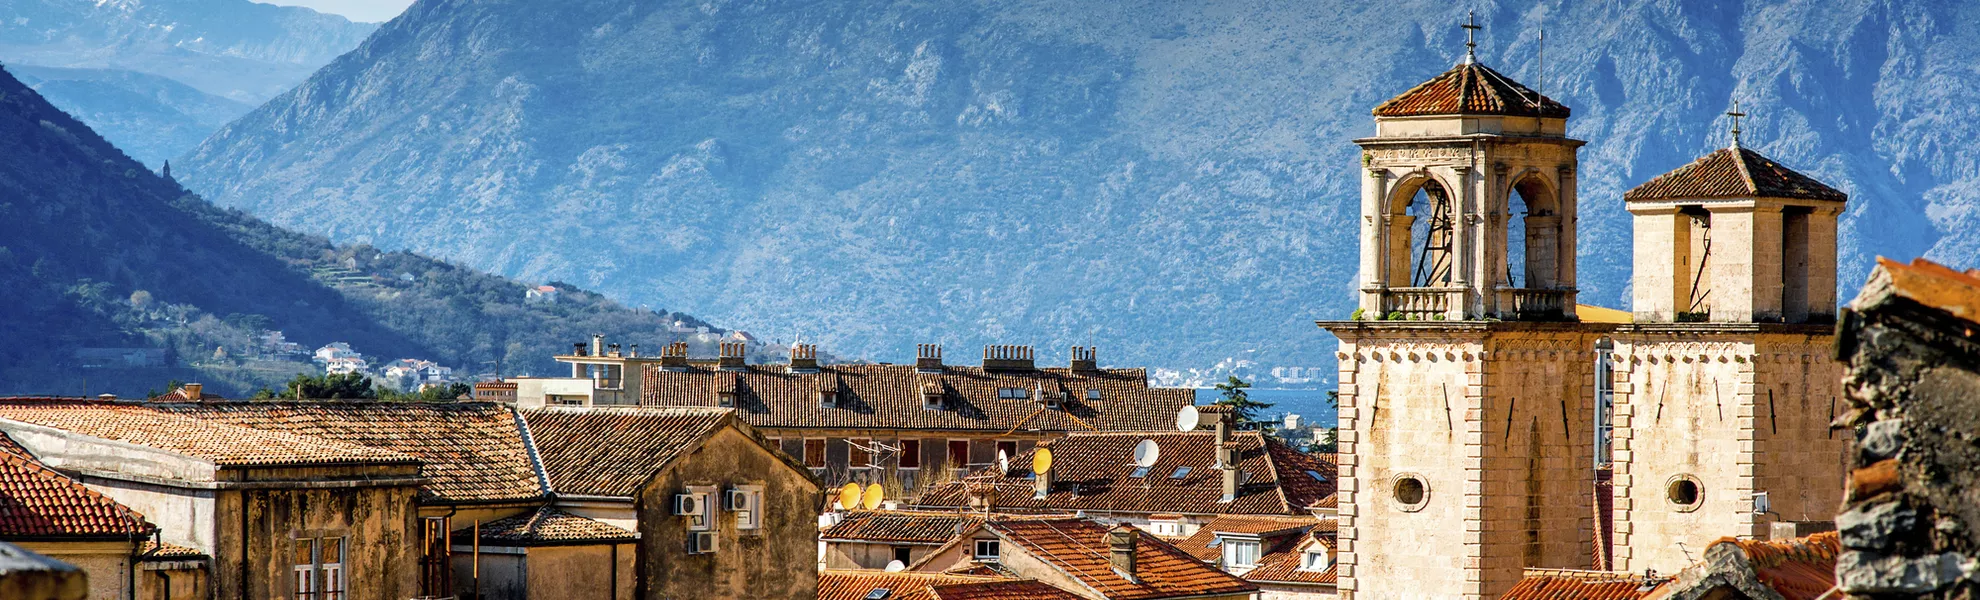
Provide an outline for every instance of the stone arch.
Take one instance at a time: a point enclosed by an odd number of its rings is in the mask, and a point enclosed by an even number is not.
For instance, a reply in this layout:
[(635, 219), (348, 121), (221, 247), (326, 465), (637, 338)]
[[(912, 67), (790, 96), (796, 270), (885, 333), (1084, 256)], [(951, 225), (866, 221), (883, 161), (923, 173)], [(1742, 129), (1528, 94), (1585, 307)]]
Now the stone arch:
[[(1456, 277), (1458, 255), (1452, 250), (1455, 239), (1455, 223), (1458, 216), (1458, 196), (1460, 188), (1425, 167), (1401, 173), (1382, 206), (1389, 244), (1385, 268), (1389, 285), (1396, 287), (1447, 287)], [(1441, 218), (1438, 213), (1438, 203), (1443, 204)], [(1441, 229), (1434, 226), (1440, 221), (1446, 225)]]
[(1566, 234), (1559, 187), (1553, 179), (1538, 169), (1528, 168), (1509, 178), (1502, 195), (1504, 202), (1497, 208), (1505, 225), (1505, 259), (1499, 279), (1509, 287), (1533, 289), (1553, 289), (1566, 279), (1561, 272), (1560, 247)]

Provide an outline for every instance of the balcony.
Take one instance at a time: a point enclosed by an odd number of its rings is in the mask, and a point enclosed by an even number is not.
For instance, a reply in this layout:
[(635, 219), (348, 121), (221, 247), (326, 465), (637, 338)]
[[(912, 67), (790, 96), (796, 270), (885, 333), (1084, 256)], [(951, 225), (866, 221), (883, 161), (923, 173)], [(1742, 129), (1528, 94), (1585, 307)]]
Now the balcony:
[(1502, 288), (1497, 291), (1501, 318), (1508, 320), (1538, 321), (1563, 320), (1567, 318), (1567, 309), (1574, 300), (1575, 290), (1561, 289), (1540, 289)]
[(1404, 320), (1431, 320), (1448, 317), (1451, 306), (1463, 303), (1464, 288), (1450, 287), (1403, 287), (1382, 289), (1382, 314), (1370, 317), (1376, 319), (1388, 319), (1390, 315), (1398, 315)]

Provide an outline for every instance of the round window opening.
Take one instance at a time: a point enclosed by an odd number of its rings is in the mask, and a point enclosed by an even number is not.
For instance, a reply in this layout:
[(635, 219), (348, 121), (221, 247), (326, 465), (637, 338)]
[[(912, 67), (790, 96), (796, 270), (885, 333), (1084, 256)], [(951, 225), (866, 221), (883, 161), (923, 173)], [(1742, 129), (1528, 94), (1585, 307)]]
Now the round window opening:
[(1695, 477), (1688, 475), (1678, 475), (1673, 477), (1667, 482), (1666, 489), (1667, 500), (1679, 510), (1686, 512), (1697, 509), (1702, 501), (1702, 483)]
[(1419, 510), (1427, 503), (1429, 491), (1426, 481), (1419, 475), (1411, 473), (1405, 473), (1393, 477), (1391, 485), (1392, 498), (1401, 510), (1412, 512)]

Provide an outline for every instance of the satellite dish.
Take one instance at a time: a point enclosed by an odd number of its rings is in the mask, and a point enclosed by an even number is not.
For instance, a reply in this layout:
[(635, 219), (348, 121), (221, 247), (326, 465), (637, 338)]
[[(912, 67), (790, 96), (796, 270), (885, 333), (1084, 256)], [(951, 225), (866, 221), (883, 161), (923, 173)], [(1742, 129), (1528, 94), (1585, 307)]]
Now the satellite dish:
[(1005, 450), (999, 449), (997, 459), (1000, 475), (1005, 475), (1009, 473), (1009, 458), (1008, 454)]
[(1160, 459), (1160, 447), (1152, 440), (1143, 440), (1135, 446), (1133, 453), (1134, 464), (1139, 467), (1151, 467)]
[(1035, 474), (1044, 474), (1049, 473), (1051, 468), (1053, 459), (1051, 451), (1047, 448), (1040, 447), (1036, 449), (1032, 463), (1032, 469)]
[(902, 572), (905, 570), (906, 566), (901, 560), (891, 560), (885, 568), (885, 572)]
[(864, 491), (860, 500), (862, 506), (868, 510), (876, 510), (880, 508), (884, 495), (884, 491), (879, 483), (869, 484)]
[(1196, 430), (1201, 422), (1201, 413), (1193, 404), (1180, 409), (1176, 417), (1176, 426), (1179, 431), (1188, 432)]
[(840, 490), (837, 501), (842, 510), (849, 510), (857, 508), (862, 495), (862, 491), (858, 483), (847, 483)]

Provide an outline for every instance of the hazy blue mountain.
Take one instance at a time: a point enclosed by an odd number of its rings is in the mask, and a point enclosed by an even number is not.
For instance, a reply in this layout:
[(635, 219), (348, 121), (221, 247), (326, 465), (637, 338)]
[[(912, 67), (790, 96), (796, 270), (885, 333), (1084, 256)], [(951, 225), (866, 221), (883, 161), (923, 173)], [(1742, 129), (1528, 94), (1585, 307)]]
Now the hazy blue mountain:
[(1355, 259), (1356, 149), (1349, 140), (1372, 132), (1369, 108), (1448, 68), (1461, 54), (1464, 11), (1479, 10), (1482, 60), (1574, 108), (1571, 133), (1590, 142), (1582, 151), (1582, 299), (1619, 307), (1627, 296), (1630, 237), (1621, 191), (1726, 143), (1724, 112), (1736, 95), (1747, 106), (1747, 145), (1853, 194), (1843, 231), (1845, 297), (1865, 277), (1872, 254), (1931, 257), (1970, 266), (1980, 254), (1980, 146), (1963, 143), (1980, 133), (1980, 72), (1972, 68), (1980, 5), (1908, 0), (1699, 2), (1649, 1), (1498, 3), (1301, 1), (847, 0), (424, 0), (304, 83), (215, 134), (181, 163), (188, 184), (218, 202), (337, 240), (413, 249), (514, 276), (571, 280), (635, 302), (655, 298), (748, 330), (803, 335), (841, 353), (900, 359), (914, 342), (942, 341), (966, 355), (979, 343), (1038, 343), (1055, 363), (1069, 344), (1099, 343), (1105, 362), (1197, 367), (1240, 356), (1264, 365), (1331, 365), (1332, 344), (1311, 321), (1348, 316)]
[(154, 167), (195, 147), (208, 135), (252, 109), (251, 105), (208, 94), (164, 77), (130, 71), (109, 69), (70, 69), (47, 67), (12, 67), (10, 71), (49, 102), (76, 117), (139, 161)]
[[(413, 254), (338, 244), (274, 227), (236, 210), (217, 208), (147, 169), (0, 69), (0, 139), (7, 140), (7, 152), (0, 152), (0, 289), (8, 290), (0, 318), (0, 395), (114, 392), (128, 396), (163, 387), (169, 378), (199, 379), (230, 396), (285, 379), (302, 365), (251, 357), (257, 338), (274, 329), (308, 348), (341, 340), (380, 360), (404, 357), (429, 358), (471, 373), (501, 365), (505, 372), (557, 373), (550, 355), (593, 333), (669, 342), (676, 320), (691, 327), (705, 324), (686, 315), (626, 307), (565, 284), (555, 304), (525, 302), (525, 285)], [(144, 368), (80, 368), (79, 349), (162, 348), (166, 365)]]

